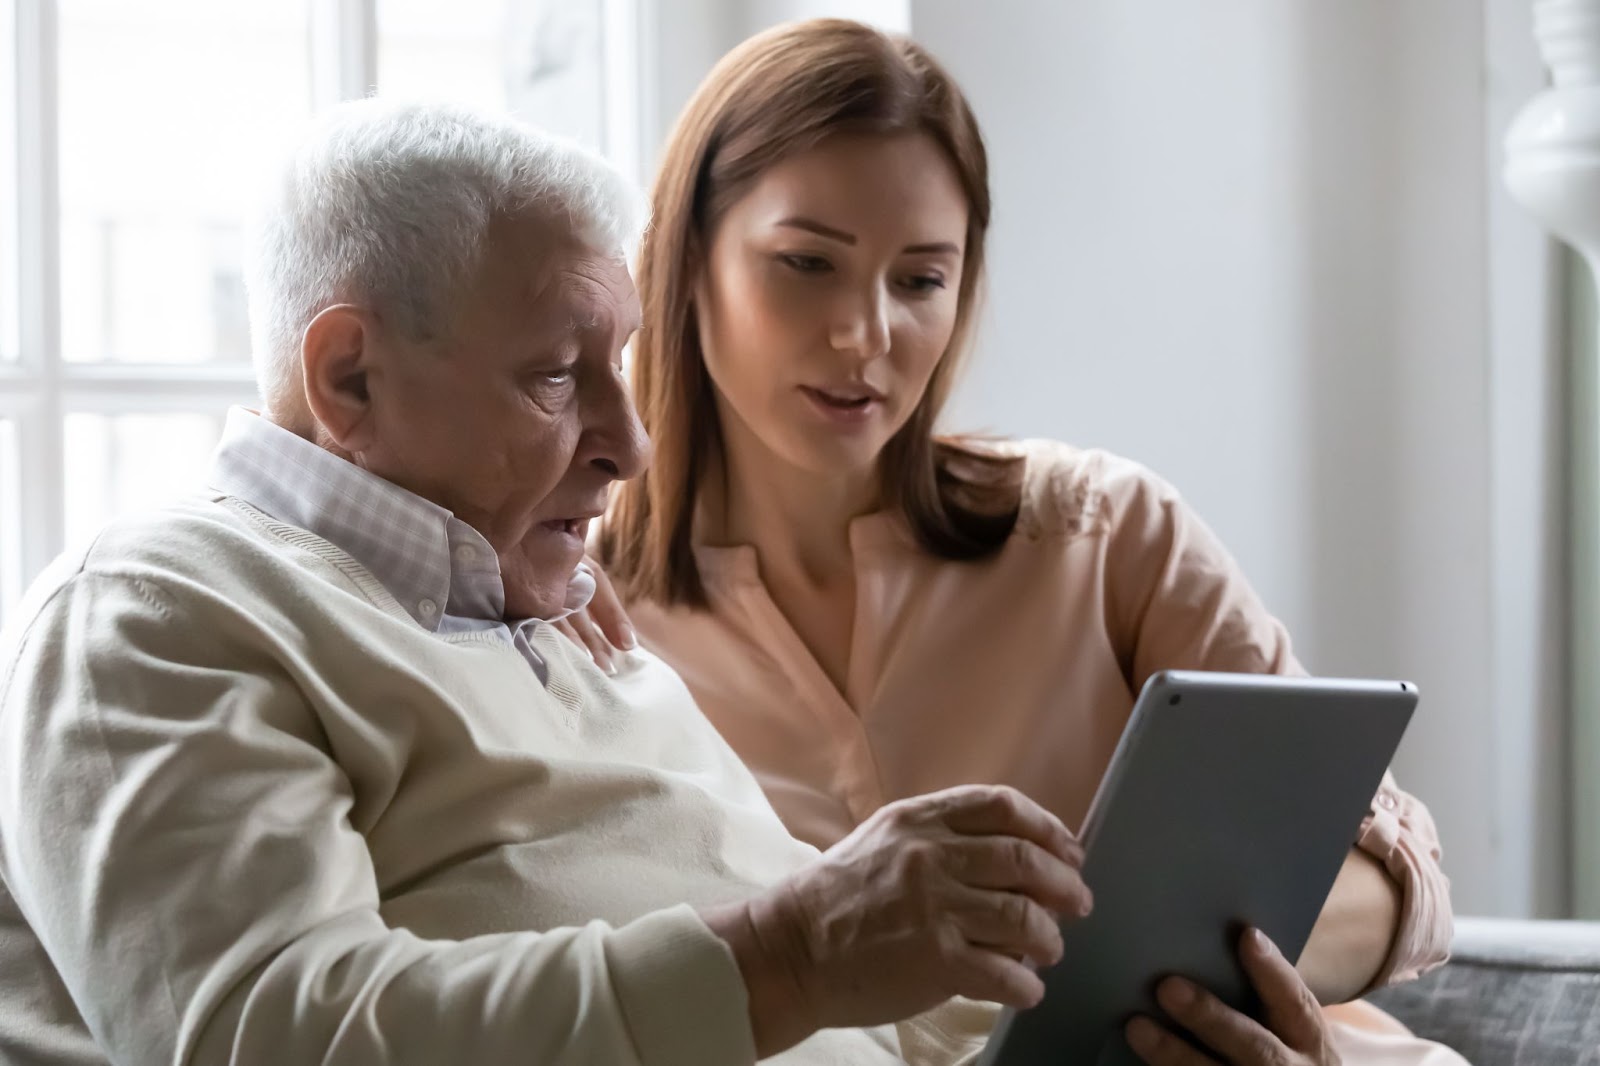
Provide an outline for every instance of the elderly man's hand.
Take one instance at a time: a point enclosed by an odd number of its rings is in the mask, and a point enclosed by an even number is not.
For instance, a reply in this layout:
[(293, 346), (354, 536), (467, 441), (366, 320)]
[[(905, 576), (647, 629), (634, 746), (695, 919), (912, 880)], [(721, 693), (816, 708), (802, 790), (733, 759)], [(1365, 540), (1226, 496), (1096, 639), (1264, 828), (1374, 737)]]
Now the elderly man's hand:
[(1296, 969), (1263, 934), (1249, 929), (1240, 940), (1239, 957), (1265, 1007), (1264, 1025), (1230, 1008), (1205, 991), (1179, 978), (1169, 978), (1157, 988), (1157, 1000), (1165, 1011), (1209, 1051), (1203, 1052), (1144, 1017), (1130, 1021), (1126, 1034), (1129, 1046), (1151, 1066), (1339, 1066), (1340, 1058), (1332, 1045), (1328, 1025), (1317, 1002)]
[(1013, 789), (995, 786), (964, 786), (891, 804), (882, 808), (816, 862), (756, 900), (706, 914), (709, 925), (729, 942), (746, 980), (758, 1054), (771, 1055), (822, 1028), (881, 1024), (909, 1017), (956, 995), (1030, 1007), (1043, 996), (1043, 985), (1032, 967), (1056, 962), (1063, 948), (1057, 921), (1086, 916), (1093, 900), (1080, 875), (1082, 847), (1059, 820)]

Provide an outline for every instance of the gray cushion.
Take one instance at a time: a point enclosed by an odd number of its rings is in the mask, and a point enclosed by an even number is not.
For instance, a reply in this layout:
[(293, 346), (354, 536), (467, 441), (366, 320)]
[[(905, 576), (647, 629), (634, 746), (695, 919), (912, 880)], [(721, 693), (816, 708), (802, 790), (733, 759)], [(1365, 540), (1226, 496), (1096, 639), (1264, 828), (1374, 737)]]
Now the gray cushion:
[(1417, 981), (1383, 990), (1370, 998), (1419, 1034), (1454, 1048), (1476, 1066), (1600, 1066), (1600, 923), (1463, 919), (1458, 922), (1451, 963)]

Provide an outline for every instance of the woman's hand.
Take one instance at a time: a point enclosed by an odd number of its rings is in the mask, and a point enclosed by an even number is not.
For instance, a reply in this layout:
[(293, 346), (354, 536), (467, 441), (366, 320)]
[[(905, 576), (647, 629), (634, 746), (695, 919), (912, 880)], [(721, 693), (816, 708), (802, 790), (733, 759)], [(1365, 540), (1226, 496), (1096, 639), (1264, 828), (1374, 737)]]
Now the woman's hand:
[(587, 606), (556, 623), (556, 627), (589, 653), (598, 667), (607, 674), (616, 674), (621, 656), (637, 647), (637, 637), (618, 596), (606, 573), (592, 557), (585, 555), (582, 565), (594, 576), (596, 588), (594, 595)]
[(1130, 1047), (1150, 1066), (1339, 1066), (1341, 1060), (1332, 1045), (1329, 1029), (1317, 1001), (1295, 968), (1260, 931), (1248, 930), (1241, 939), (1239, 954), (1244, 968), (1264, 1004), (1264, 1025), (1230, 1008), (1203, 989), (1180, 978), (1168, 978), (1157, 988), (1157, 999), (1163, 1009), (1208, 1050), (1203, 1052), (1146, 1017), (1136, 1018), (1128, 1024), (1125, 1034)]

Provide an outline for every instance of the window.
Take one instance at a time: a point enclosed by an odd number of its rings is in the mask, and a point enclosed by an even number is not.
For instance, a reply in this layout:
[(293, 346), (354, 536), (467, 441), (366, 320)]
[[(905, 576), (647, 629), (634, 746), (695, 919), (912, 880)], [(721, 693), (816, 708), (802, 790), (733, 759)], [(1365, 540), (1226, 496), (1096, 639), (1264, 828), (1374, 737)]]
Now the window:
[(81, 542), (112, 516), (150, 502), (181, 494), (204, 481), (210, 453), (221, 435), (223, 414), (181, 411), (107, 414), (73, 411), (64, 416), (65, 465), (71, 473), (64, 496), (65, 533), (68, 543)]
[(216, 3), (205, 0), (56, 0), (60, 17), (58, 114), (59, 148), (61, 357), (72, 363), (249, 364), (239, 260), (241, 227), (259, 165), (305, 121), (312, 111), (308, 8), (280, 0)]
[[(16, 100), (17, 78), (14, 72), (0, 76), (0, 363), (15, 362), (18, 354), (18, 262), (16, 124)], [(15, 10), (8, 4), (0, 7), (0, 57), (7, 57), (0, 65), (0, 71), (15, 71), (9, 58), (16, 54), (15, 31)]]
[(431, 0), (377, 0), (379, 82), (383, 92), (409, 96), (434, 96), (443, 82), (454, 96), (478, 105), (512, 110), (547, 128), (602, 150), (606, 147), (602, 41), (602, 13), (599, 1), (507, 3), (502, 0), (458, 0), (446, 6)]
[(507, 109), (610, 154), (627, 172), (637, 175), (635, 76), (619, 59), (631, 47), (639, 0), (463, 0), (446, 6), (430, 0), (181, 0), (0, 0), (0, 339), (0, 623), (33, 576), (58, 552), (114, 515), (200, 487), (228, 406), (255, 401), (240, 258), (243, 222), (260, 168), (320, 104), (378, 91)]
[(22, 570), (19, 538), (15, 534), (20, 526), (20, 503), (17, 493), (19, 474), (15, 423), (10, 420), (0, 418), (0, 604), (13, 603), (20, 593)]

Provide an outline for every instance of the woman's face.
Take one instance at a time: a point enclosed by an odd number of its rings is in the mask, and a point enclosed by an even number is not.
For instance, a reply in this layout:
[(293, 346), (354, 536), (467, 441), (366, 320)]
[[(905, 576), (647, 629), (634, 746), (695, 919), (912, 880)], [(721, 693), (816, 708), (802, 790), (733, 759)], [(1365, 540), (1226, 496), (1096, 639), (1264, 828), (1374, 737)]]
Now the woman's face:
[(951, 338), (956, 321), (969, 207), (956, 172), (939, 145), (923, 134), (892, 136), (839, 136), (770, 167), (724, 215), (711, 236), (705, 271), (695, 292), (700, 340), (729, 449), (761, 446), (784, 461), (817, 474), (870, 472), (884, 446), (911, 416)]

